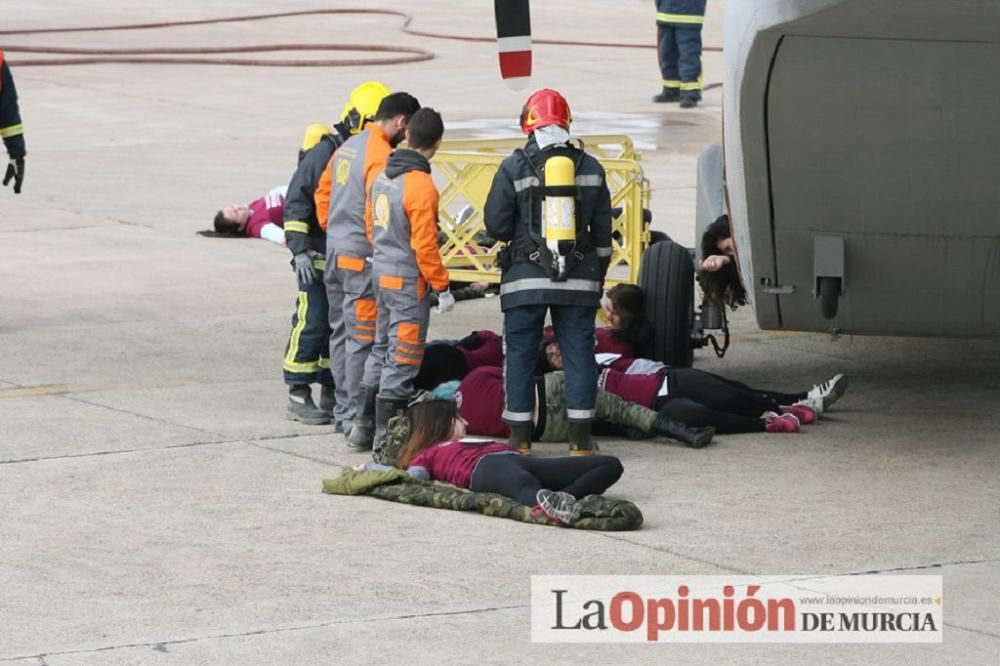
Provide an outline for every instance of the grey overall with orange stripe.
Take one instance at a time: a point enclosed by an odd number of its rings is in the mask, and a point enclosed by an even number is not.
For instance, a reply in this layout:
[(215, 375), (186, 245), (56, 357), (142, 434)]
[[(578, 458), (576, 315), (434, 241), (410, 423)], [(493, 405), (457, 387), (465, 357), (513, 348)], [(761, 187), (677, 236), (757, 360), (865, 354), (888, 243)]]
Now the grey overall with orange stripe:
[(327, 228), (327, 269), (324, 276), (330, 307), (331, 346), (330, 350), (331, 370), (337, 390), (337, 405), (334, 415), (336, 422), (354, 419), (358, 388), (362, 382), (365, 363), (375, 339), (376, 309), (371, 273), (370, 204), (367, 194), (374, 179), (383, 168), (391, 150), (387, 136), (377, 124), (369, 123), (362, 132), (348, 140), (334, 155), (329, 168), (332, 181)]
[(430, 175), (430, 164), (420, 153), (410, 150), (397, 150), (390, 157), (383, 173), (377, 177), (371, 188), (373, 247), (373, 266), (378, 311), (376, 341), (365, 367), (363, 384), (371, 386), (379, 385), (379, 398), (407, 400), (414, 391), (413, 382), (421, 365), (429, 320), (430, 290), (441, 292), (449, 288), (449, 277), (441, 259), (437, 242), (438, 192)]

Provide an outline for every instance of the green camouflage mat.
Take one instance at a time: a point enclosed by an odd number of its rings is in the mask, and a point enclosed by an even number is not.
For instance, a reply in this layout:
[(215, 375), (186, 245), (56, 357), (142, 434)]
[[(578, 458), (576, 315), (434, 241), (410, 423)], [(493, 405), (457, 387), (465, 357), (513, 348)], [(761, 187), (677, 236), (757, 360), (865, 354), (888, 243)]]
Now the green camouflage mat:
[[(372, 471), (360, 472), (345, 468), (340, 478), (323, 480), (323, 492), (333, 494), (358, 495), (362, 494), (411, 505), (455, 510), (476, 511), (486, 515), (506, 518), (536, 524), (553, 525), (546, 516), (533, 516), (530, 508), (502, 495), (474, 492), (444, 483), (413, 479), (402, 470)], [(622, 500), (613, 500), (597, 495), (590, 495), (579, 500), (580, 517), (570, 528), (609, 531), (622, 531), (639, 529), (643, 521), (642, 513), (635, 504)]]

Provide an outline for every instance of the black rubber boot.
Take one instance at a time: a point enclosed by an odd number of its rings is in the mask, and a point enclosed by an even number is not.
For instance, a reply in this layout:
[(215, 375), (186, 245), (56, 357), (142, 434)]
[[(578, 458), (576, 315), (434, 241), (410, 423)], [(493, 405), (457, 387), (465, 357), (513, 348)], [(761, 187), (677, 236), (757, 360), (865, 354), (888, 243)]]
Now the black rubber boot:
[(662, 91), (651, 99), (655, 103), (667, 103), (678, 102), (680, 99), (680, 91), (676, 88), (668, 88), (664, 87)]
[(531, 455), (531, 442), (534, 426), (531, 422), (523, 424), (511, 424), (510, 427), (511, 432), (508, 441), (508, 445), (526, 455)]
[(376, 400), (375, 423), (375, 432), (373, 449), (376, 453), (381, 450), (384, 437), (387, 430), (389, 421), (399, 413), (406, 411), (409, 401), (405, 399), (386, 397), (379, 395)]
[(329, 385), (322, 385), (321, 390), (321, 395), (319, 405), (319, 409), (331, 417), (336, 406), (335, 387), (331, 384)]
[(297, 421), (307, 425), (324, 425), (330, 423), (330, 416), (319, 409), (312, 400), (310, 385), (291, 385), (289, 389), (289, 401), (286, 411), (286, 418), (293, 421)]
[(680, 422), (674, 421), (661, 414), (656, 417), (653, 426), (653, 431), (658, 434), (666, 436), (686, 444), (693, 448), (702, 448), (711, 442), (715, 433), (715, 427), (690, 427)]
[(684, 109), (696, 107), (701, 100), (701, 96), (698, 94), (690, 95), (692, 94), (683, 95), (680, 99), (680, 108), (684, 108)]
[(363, 384), (359, 386), (356, 407), (356, 414), (348, 439), (348, 444), (353, 448), (361, 450), (371, 450), (373, 446), (375, 425), (375, 411), (377, 388)]
[(587, 456), (595, 454), (598, 450), (598, 445), (592, 441), (591, 434), (591, 422), (574, 422), (570, 421), (568, 425), (569, 431), (569, 452), (571, 456)]

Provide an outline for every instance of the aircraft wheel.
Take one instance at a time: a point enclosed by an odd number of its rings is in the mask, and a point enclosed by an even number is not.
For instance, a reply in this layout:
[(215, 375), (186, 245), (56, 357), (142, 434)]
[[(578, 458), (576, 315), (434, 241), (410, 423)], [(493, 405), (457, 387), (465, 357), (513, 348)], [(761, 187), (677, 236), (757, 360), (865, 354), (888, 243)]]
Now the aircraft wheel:
[(691, 343), (691, 333), (693, 320), (694, 268), (692, 257), (687, 249), (671, 241), (663, 241), (650, 246), (644, 253), (641, 261), (638, 282), (643, 292), (645, 314), (653, 327), (653, 337), (640, 351), (640, 355), (675, 367), (690, 367), (693, 359), (693, 349)]

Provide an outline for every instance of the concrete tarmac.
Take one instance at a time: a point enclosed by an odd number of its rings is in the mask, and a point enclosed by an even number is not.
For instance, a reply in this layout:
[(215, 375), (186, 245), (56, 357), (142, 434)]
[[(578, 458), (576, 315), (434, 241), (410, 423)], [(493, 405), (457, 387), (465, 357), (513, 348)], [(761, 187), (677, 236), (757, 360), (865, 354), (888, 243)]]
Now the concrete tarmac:
[[(280, 364), (296, 293), (286, 250), (262, 241), (209, 239), (194, 235), (226, 203), (249, 201), (289, 179), (303, 127), (338, 115), (351, 86), (374, 77), (441, 110), (455, 137), (512, 133), (525, 93), (508, 91), (498, 78), (495, 45), (413, 37), (399, 32), (399, 19), (371, 16), (305, 17), (158, 30), (3, 36), (3, 45), (147, 47), (338, 41), (414, 45), (434, 51), (431, 62), (392, 66), (293, 69), (198, 66), (16, 67), (29, 54), (9, 53), (19, 90), (29, 152), (23, 193), (0, 192), (0, 662), (27, 665), (418, 663), (827, 663), (996, 664), (1000, 646), (996, 599), (1000, 596), (1000, 412), (1000, 349), (995, 341), (844, 338), (759, 331), (748, 311), (735, 314), (733, 347), (723, 361), (700, 351), (696, 365), (756, 385), (799, 390), (841, 371), (851, 374), (851, 390), (823, 422), (798, 434), (727, 436), (698, 452), (667, 442), (601, 441), (602, 450), (621, 457), (627, 472), (609, 494), (636, 502), (647, 521), (639, 532), (601, 533), (540, 527), (490, 517), (321, 494), (320, 481), (363, 459), (328, 429), (286, 422)], [(944, 643), (937, 645), (547, 645), (530, 643), (530, 576), (538, 574), (848, 574), (863, 572), (944, 576)], [(650, 103), (660, 81), (653, 49), (536, 46), (534, 87), (559, 87), (572, 103), (580, 133), (632, 131), (644, 150), (644, 168), (653, 185), (654, 227), (693, 243), (695, 157), (702, 146), (721, 136), (721, 89), (712, 90), (696, 111)], [(352, 6), (350, 2), (103, 2), (4, 0), (5, 29), (123, 24)], [(652, 2), (534, 2), (534, 36), (652, 44), (654, 30)], [(408, 8), (417, 30), (491, 36), (494, 28), (489, 3), (426, 1)], [(501, 322), (497, 300), (466, 302), (432, 322), (431, 337), (454, 337)], [(722, 2), (712, 2), (704, 42), (721, 46)], [(705, 53), (706, 82), (722, 82), (722, 55)], [(558, 455), (564, 447), (546, 443), (540, 453)]]

